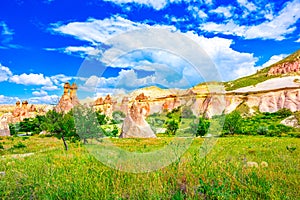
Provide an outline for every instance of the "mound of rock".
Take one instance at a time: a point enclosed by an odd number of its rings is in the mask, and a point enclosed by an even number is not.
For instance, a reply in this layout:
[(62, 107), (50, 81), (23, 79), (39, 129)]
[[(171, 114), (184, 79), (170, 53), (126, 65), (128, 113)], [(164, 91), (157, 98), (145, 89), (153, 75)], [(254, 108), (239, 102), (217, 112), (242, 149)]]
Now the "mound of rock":
[(126, 118), (125, 118), (122, 129), (122, 134), (121, 132), (120, 138), (156, 138), (156, 136), (150, 126), (145, 119), (148, 115), (150, 111), (150, 106), (148, 101), (148, 97), (146, 97), (143, 93), (139, 95), (138, 95), (130, 108)]

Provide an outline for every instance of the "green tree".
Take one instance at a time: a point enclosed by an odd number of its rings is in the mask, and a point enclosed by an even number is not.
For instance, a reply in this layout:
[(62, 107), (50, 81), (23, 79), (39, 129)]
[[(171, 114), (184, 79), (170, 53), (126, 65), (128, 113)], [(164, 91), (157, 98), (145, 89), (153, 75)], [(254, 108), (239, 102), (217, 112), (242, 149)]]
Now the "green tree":
[(100, 111), (97, 111), (95, 112), (97, 117), (98, 122), (100, 125), (104, 125), (107, 124), (108, 120), (107, 121), (107, 116), (106, 115), (101, 113)]
[(45, 117), (45, 121), (41, 124), (41, 128), (44, 130), (54, 134), (57, 138), (62, 139), (65, 149), (66, 150), (68, 150), (68, 146), (66, 140), (71, 139), (78, 139), (78, 135), (76, 134), (74, 118), (73, 117), (72, 111), (66, 114), (59, 113), (53, 110), (52, 110), (48, 112), (47, 112)]
[(239, 112), (237, 111), (233, 111), (233, 112), (227, 115), (226, 115), (223, 129), (224, 127), (225, 134), (230, 134), (239, 133), (240, 131), (241, 126), (242, 118)]
[(101, 118), (100, 122), (104, 123), (105, 119), (105, 116), (93, 111), (93, 109), (91, 108), (81, 106), (79, 107), (74, 108), (74, 115), (76, 126), (76, 130), (81, 139), (83, 139), (84, 144), (88, 143), (88, 139), (103, 137), (103, 130), (100, 126), (99, 119), (99, 115)]
[(179, 127), (179, 123), (175, 120), (173, 119), (169, 119), (171, 120), (167, 120), (166, 123), (166, 129), (167, 127), (166, 133), (171, 135), (175, 135), (175, 134)]
[(205, 136), (203, 135), (207, 134), (210, 124), (209, 120), (206, 119), (202, 117), (199, 117), (198, 127), (197, 128), (196, 134), (197, 138), (199, 136)]
[(124, 113), (121, 111), (114, 111), (112, 114), (113, 120), (113, 124), (118, 124), (123, 123), (124, 120), (126, 116), (125, 113)]

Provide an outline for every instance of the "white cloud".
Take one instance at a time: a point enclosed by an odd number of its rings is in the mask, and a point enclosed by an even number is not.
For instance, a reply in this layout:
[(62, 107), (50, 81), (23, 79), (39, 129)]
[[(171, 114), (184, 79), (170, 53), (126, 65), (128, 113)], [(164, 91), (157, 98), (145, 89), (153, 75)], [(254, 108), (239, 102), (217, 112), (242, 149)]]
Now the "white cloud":
[(258, 25), (250, 26), (239, 25), (235, 23), (235, 22), (231, 20), (225, 24), (218, 24), (214, 22), (209, 22), (201, 25), (200, 28), (203, 30), (210, 32), (221, 33), (230, 35), (234, 35), (243, 37), (247, 39), (252, 39), (256, 38), (269, 39), (281, 40), (285, 39), (286, 35), (293, 33), (296, 29), (295, 23), (297, 22), (300, 17), (300, 4), (299, 0), (295, 0), (292, 2), (288, 2), (284, 8), (280, 11), (278, 16), (276, 16), (270, 21), (266, 21)]
[(211, 13), (215, 13), (221, 15), (222, 15), (227, 18), (230, 18), (232, 15), (232, 11), (231, 13), (232, 7), (230, 6), (227, 7), (221, 6), (215, 9), (210, 11)]
[(299, 39), (294, 42), (299, 42), (300, 44), (300, 37)]
[(7, 81), (10, 76), (11, 78), (12, 74), (12, 73), (9, 68), (4, 66), (0, 63), (0, 82)]
[(34, 73), (26, 74), (24, 73), (20, 75), (14, 75), (9, 78), (9, 81), (17, 84), (30, 85), (38, 85), (51, 86), (52, 84), (52, 82), (50, 78), (48, 77), (46, 77), (42, 74), (32, 74)]
[(29, 98), (29, 103), (34, 104), (49, 104), (56, 105), (58, 102), (60, 98), (59, 96), (55, 95), (46, 95), (48, 96), (36, 97)]
[(249, 75), (256, 72), (258, 68), (254, 67), (256, 62), (258, 59), (253, 56), (255, 55), (248, 53), (242, 53), (235, 50), (231, 48), (233, 41), (229, 39), (220, 38), (218, 37), (210, 38), (206, 38), (202, 36), (198, 36), (198, 35), (192, 32), (187, 32), (185, 35), (189, 37), (199, 44), (207, 53), (210, 57), (216, 66), (218, 70), (218, 72), (221, 76), (224, 81), (232, 80), (244, 76)]
[(269, 61), (268, 61), (262, 65), (262, 68), (268, 67), (277, 62), (283, 59), (289, 55), (286, 54), (282, 54), (278, 55), (275, 55), (270, 58)]
[(15, 104), (16, 101), (21, 100), (17, 97), (7, 97), (9, 96), (0, 95), (0, 104)]
[(100, 50), (93, 47), (88, 47), (78, 46), (80, 47), (76, 46), (78, 47), (74, 46), (70, 46), (66, 48), (65, 47), (65, 51), (66, 53), (81, 52), (85, 54), (92, 55), (100, 55), (98, 54), (102, 52)]
[(43, 90), (39, 90), (41, 91), (36, 91), (32, 92), (33, 95), (39, 97), (45, 96), (49, 94), (45, 91)]
[(198, 16), (203, 19), (207, 18), (208, 16), (204, 11), (200, 10), (198, 12)]
[[(160, 10), (164, 8), (169, 4), (174, 3), (186, 2), (190, 2), (192, 0), (105, 0), (103, 1), (112, 2), (119, 5), (124, 6), (124, 4), (130, 3), (134, 3), (146, 6), (151, 7), (157, 10)], [(209, 2), (212, 0), (205, 0)]]
[(249, 2), (246, 0), (237, 0), (237, 1), (241, 6), (245, 8), (251, 12), (256, 10), (257, 9), (256, 5), (251, 2)]
[(12, 29), (8, 28), (7, 24), (3, 21), (0, 22), (0, 27), (2, 27), (2, 31), (1, 34), (4, 35), (13, 35), (14, 33)]
[(59, 33), (73, 36), (81, 40), (88, 41), (97, 46), (100, 43), (106, 43), (106, 41), (116, 35), (132, 30), (139, 28), (142, 28), (146, 26), (139, 23), (136, 23), (118, 16), (113, 16), (115, 17), (107, 18), (102, 20), (90, 19), (86, 22), (72, 22), (68, 24), (64, 25), (55, 24), (53, 30), (54, 31)]
[(55, 85), (51, 86), (44, 86), (40, 89), (47, 91), (51, 91), (58, 90), (60, 89)]

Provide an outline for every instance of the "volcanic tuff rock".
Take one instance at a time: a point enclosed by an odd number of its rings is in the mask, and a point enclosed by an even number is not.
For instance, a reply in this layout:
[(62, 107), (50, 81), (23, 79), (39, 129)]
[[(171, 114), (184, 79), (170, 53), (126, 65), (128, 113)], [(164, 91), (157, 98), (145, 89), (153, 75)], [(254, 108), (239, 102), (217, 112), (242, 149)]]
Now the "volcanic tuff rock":
[(269, 70), (268, 75), (269, 76), (274, 75), (278, 75), (290, 73), (299, 73), (300, 69), (300, 62), (299, 60), (294, 62), (288, 63), (284, 63), (273, 67)]
[[(26, 118), (32, 118), (36, 116), (36, 107), (33, 105), (32, 104), (29, 108), (28, 106), (28, 102), (27, 101), (23, 101), (21, 106), (21, 104), (20, 101), (17, 101), (15, 107), (12, 109), (9, 110), (12, 112), (8, 112), (4, 114), (0, 117), (0, 136), (9, 136), (10, 134), (10, 132), (8, 124), (13, 123), (21, 122), (22, 121)], [(43, 114), (44, 112), (44, 110), (40, 110), (42, 111), (38, 114)]]
[(268, 76), (277, 75), (297, 74), (299, 74), (300, 72), (300, 50), (298, 50), (284, 59), (276, 63), (271, 66), (269, 71), (268, 72)]
[(64, 86), (64, 93), (61, 98), (58, 104), (57, 105), (54, 109), (56, 112), (61, 112), (66, 113), (72, 109), (75, 106), (80, 104), (76, 94), (77, 89), (77, 85), (74, 83), (73, 82), (72, 87), (67, 81)]
[(138, 95), (130, 108), (130, 109), (124, 121), (122, 129), (122, 134), (121, 132), (120, 138), (155, 138), (156, 136), (150, 126), (146, 121), (145, 119), (148, 115), (150, 112), (150, 106), (148, 100), (148, 99), (143, 93), (139, 95)]

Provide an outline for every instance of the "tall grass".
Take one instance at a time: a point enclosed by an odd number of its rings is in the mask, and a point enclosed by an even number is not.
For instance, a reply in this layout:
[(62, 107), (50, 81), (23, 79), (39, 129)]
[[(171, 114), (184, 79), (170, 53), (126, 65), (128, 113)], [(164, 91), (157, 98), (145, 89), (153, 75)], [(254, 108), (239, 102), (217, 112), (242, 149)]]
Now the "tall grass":
[[(200, 158), (200, 150), (203, 139), (199, 138), (195, 139), (188, 151), (176, 162), (167, 167), (148, 173), (135, 174), (117, 171), (105, 166), (88, 153), (84, 147), (79, 144), (71, 144), (70, 151), (64, 151), (61, 141), (54, 138), (40, 138), (36, 136), (26, 140), (19, 138), (0, 140), (5, 149), (0, 151), (0, 171), (6, 172), (4, 176), (0, 176), (0, 196), (4, 199), (299, 199), (300, 161), (300, 140), (296, 138), (269, 138), (258, 136), (245, 136), (220, 138), (210, 153), (204, 158)], [(111, 139), (118, 146), (131, 151), (135, 150), (139, 151), (144, 148), (157, 149), (168, 143), (171, 138), (161, 138), (154, 140), (130, 139), (132, 140)], [(257, 168), (245, 168), (244, 164), (248, 161), (260, 163), (265, 160), (269, 165), (266, 169), (261, 166)], [(12, 155), (18, 153), (27, 153), (34, 152), (32, 156), (21, 158), (13, 158)], [(13, 145), (23, 142), (26, 147), (12, 150)], [(296, 148), (294, 152), (287, 151), (286, 146), (292, 146)]]

